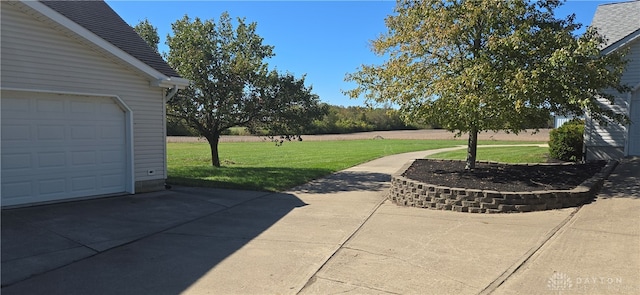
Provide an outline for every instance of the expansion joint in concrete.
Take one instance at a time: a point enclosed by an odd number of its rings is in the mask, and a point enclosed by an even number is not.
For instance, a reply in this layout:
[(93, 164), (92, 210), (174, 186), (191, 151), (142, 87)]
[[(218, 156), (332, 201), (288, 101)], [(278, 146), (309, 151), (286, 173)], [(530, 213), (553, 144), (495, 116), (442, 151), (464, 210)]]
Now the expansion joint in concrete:
[(533, 247), (528, 251), (514, 264), (510, 267), (480, 292), (479, 291), (478, 295), (486, 295), (491, 294), (521, 268), (526, 265), (535, 254), (539, 253), (543, 246), (544, 246), (564, 228), (566, 227), (569, 222), (573, 220), (575, 216), (579, 211), (582, 207), (578, 207), (566, 218), (550, 231)]
[(353, 232), (344, 239), (324, 261), (309, 278), (306, 282), (295, 294), (300, 294), (302, 291), (313, 283), (313, 278), (316, 277), (319, 271), (326, 266), (326, 265), (343, 247), (347, 243), (351, 240), (354, 236), (364, 225), (380, 207), (386, 200), (383, 196), (381, 199), (367, 215), (367, 216), (356, 228)]

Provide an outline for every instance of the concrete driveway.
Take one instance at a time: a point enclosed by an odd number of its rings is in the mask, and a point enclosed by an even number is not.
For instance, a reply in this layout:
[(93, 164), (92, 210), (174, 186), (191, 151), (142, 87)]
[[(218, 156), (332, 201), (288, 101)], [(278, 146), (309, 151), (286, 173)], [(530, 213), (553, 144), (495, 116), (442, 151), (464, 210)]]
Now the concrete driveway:
[(626, 160), (614, 171), (607, 186), (596, 201), (583, 207), (521, 214), (473, 214), (399, 207), (384, 201), (390, 175), (411, 159), (423, 157), (433, 151), (390, 156), (348, 169), (283, 193), (276, 193), (179, 187), (161, 192), (2, 211), (2, 294), (9, 294), (352, 294), (606, 294), (640, 294), (640, 159)]

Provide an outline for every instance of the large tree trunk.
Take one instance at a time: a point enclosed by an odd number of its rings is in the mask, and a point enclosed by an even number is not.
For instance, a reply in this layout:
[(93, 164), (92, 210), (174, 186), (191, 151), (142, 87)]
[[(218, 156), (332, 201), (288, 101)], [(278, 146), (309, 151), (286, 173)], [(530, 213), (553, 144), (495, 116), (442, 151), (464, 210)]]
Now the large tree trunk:
[(218, 134), (214, 134), (211, 136), (207, 136), (206, 138), (209, 143), (211, 151), (211, 153), (212, 165), (216, 167), (221, 167), (220, 162), (218, 150), (218, 146), (220, 135)]
[(465, 170), (471, 170), (475, 168), (476, 157), (477, 151), (478, 135), (478, 131), (476, 127), (473, 127), (469, 132), (467, 155), (466, 161)]

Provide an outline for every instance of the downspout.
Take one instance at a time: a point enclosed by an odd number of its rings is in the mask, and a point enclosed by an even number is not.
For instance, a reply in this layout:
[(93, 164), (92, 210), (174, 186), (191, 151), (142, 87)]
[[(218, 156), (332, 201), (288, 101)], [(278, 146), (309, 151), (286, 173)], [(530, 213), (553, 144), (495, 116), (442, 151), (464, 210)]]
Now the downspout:
[(583, 136), (583, 141), (582, 158), (582, 162), (587, 162), (587, 158), (588, 150), (587, 144), (590, 143), (591, 137), (591, 129), (592, 123), (593, 125), (592, 118), (587, 114), (589, 113), (585, 112), (585, 126)]
[[(623, 156), (625, 157), (629, 155), (630, 133), (631, 123), (627, 123), (624, 127), (625, 127), (625, 141), (623, 151)], [(627, 96), (625, 101), (626, 105), (625, 107), (626, 109), (626, 114), (629, 119), (631, 119), (631, 111), (632, 95), (634, 91), (633, 88), (631, 91), (627, 93)]]
[(164, 145), (164, 153), (165, 157), (164, 164), (164, 176), (163, 176), (165, 180), (165, 189), (169, 189), (172, 187), (166, 183), (166, 179), (168, 178), (168, 168), (167, 149), (167, 143), (166, 145), (167, 137), (167, 128), (166, 130), (167, 122), (167, 112), (166, 114), (167, 103), (171, 98), (175, 96), (178, 90), (178, 85), (174, 85), (172, 89), (166, 94), (164, 98), (162, 111), (163, 113), (163, 124), (166, 128), (163, 128), (164, 140), (165, 144)]
[(178, 91), (178, 87), (179, 86), (175, 85), (174, 86), (171, 90), (165, 97), (165, 103), (169, 101), (177, 92)]
[[(166, 182), (168, 176), (167, 167), (168, 165), (166, 156), (167, 154), (167, 148), (166, 141), (167, 137), (166, 126), (167, 119), (166, 108), (168, 101), (174, 97), (177, 93), (179, 89), (183, 89), (187, 87), (191, 82), (187, 79), (176, 77), (164, 77), (153, 82), (152, 81), (152, 86), (159, 87), (166, 89), (170, 89), (168, 93), (166, 94), (163, 93), (163, 106), (162, 110), (163, 116), (163, 124), (166, 128), (163, 128), (164, 143), (163, 147), (165, 156), (164, 163), (164, 178)], [(171, 187), (165, 183), (165, 188), (168, 189)]]

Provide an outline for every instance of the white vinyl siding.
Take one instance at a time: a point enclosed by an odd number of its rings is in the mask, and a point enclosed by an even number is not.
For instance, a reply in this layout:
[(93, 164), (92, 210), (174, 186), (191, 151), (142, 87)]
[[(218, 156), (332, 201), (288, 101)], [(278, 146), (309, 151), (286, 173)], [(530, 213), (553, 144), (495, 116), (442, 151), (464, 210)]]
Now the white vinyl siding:
[[(614, 106), (603, 101), (603, 104), (618, 112), (624, 113), (629, 115), (633, 125), (625, 126), (615, 123), (610, 123), (605, 127), (590, 119), (586, 120), (585, 137), (585, 144), (587, 152), (587, 160), (598, 159), (618, 158), (628, 155), (633, 155), (635, 147), (634, 143), (631, 144), (629, 134), (636, 131), (640, 122), (640, 112), (634, 111), (639, 107), (630, 105), (640, 102), (636, 99), (630, 99), (630, 93), (625, 93), (621, 94), (614, 91), (610, 93), (617, 96)], [(631, 44), (625, 57), (628, 61), (626, 70), (621, 78), (621, 82), (631, 87), (637, 86), (640, 81), (640, 40), (636, 40)]]
[(622, 77), (622, 83), (626, 84), (631, 87), (637, 86), (640, 81), (640, 36), (628, 47), (628, 51), (625, 57), (628, 61), (627, 66), (625, 72)]
[[(1, 87), (11, 89), (32, 89), (65, 92), (102, 94), (120, 97), (132, 111), (133, 116), (134, 154), (135, 181), (153, 180), (166, 178), (165, 164), (164, 107), (163, 103), (164, 89), (150, 86), (150, 81), (131, 68), (52, 28), (51, 24), (42, 22), (12, 5), (2, 1), (1, 5), (2, 35)], [(154, 170), (156, 175), (148, 176), (147, 170)]]
[[(588, 144), (595, 146), (607, 146), (624, 147), (625, 141), (626, 128), (613, 122), (609, 122), (606, 126), (602, 126), (595, 121), (596, 120), (589, 120), (590, 128), (585, 132), (590, 132), (588, 138)], [(608, 103), (610, 102), (603, 99), (599, 100), (604, 109), (611, 109), (617, 112), (621, 112), (626, 113), (628, 108), (626, 100), (622, 98), (617, 98), (614, 105)]]
[(640, 156), (640, 89), (637, 89), (632, 98), (630, 112), (630, 118), (631, 116), (633, 121), (629, 128), (629, 135), (627, 155), (634, 156)]
[[(605, 127), (596, 121), (588, 117), (585, 128), (585, 136), (586, 160), (601, 159), (615, 159), (623, 156), (626, 137), (626, 127), (614, 122), (609, 122)], [(602, 107), (612, 109), (617, 112), (627, 113), (627, 103), (625, 99), (616, 97), (615, 104), (611, 104), (602, 98), (601, 101)]]

